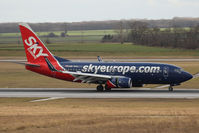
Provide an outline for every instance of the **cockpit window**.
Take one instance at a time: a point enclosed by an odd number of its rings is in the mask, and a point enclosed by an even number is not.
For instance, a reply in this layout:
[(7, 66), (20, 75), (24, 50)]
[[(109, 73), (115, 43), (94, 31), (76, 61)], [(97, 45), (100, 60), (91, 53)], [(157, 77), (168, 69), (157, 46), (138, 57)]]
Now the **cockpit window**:
[(174, 71), (180, 74), (182, 71), (182, 69), (178, 68), (176, 69), (174, 69)]

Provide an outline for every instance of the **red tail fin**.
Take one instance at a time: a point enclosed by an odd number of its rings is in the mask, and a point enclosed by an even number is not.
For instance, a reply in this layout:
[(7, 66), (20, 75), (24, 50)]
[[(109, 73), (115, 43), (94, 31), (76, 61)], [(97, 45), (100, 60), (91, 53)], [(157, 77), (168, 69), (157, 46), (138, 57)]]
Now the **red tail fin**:
[(58, 70), (62, 69), (62, 67), (59, 63), (51, 53), (45, 46), (43, 42), (39, 39), (32, 29), (26, 24), (21, 24), (19, 25), (23, 42), (27, 58), (27, 61), (30, 63), (38, 64), (45, 63), (45, 58), (43, 57), (47, 57), (51, 63), (55, 66), (56, 66), (57, 71)]

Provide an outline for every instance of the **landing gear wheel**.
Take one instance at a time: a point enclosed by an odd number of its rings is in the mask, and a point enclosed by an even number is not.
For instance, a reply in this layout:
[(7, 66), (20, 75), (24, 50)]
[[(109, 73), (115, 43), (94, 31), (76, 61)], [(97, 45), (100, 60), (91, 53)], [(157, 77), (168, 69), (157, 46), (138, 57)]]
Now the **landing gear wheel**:
[(104, 88), (102, 85), (98, 85), (96, 89), (97, 89), (98, 92), (103, 92)]
[(173, 86), (169, 86), (169, 91), (173, 91)]
[(109, 85), (105, 85), (105, 91), (111, 91), (111, 88), (109, 87), (107, 86)]

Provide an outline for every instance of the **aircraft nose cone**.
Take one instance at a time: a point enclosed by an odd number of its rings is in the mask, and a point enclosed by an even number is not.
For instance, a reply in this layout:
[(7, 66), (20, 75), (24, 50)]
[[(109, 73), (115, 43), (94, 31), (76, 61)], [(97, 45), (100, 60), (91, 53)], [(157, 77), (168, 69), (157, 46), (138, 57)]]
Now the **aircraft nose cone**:
[(184, 81), (186, 81), (192, 79), (193, 77), (190, 73), (186, 72), (183, 72), (183, 77)]

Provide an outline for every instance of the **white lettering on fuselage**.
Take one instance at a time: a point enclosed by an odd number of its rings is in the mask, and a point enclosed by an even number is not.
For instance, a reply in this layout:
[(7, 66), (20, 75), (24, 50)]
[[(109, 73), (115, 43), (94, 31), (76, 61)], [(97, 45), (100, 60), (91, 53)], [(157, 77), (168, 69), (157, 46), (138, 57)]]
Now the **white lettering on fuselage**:
[(40, 45), (39, 47), (35, 38), (31, 36), (31, 37), (28, 38), (28, 41), (27, 39), (24, 41), (27, 46), (29, 46), (29, 48), (27, 49), (30, 53), (35, 59), (41, 56), (49, 56), (45, 53), (43, 53), (43, 49)]
[(160, 71), (160, 67), (158, 66), (137, 66), (139, 67), (133, 66), (111, 66), (99, 65), (95, 65), (91, 64), (89, 65), (84, 65), (82, 69), (82, 72), (91, 72), (97, 74), (99, 72), (103, 73), (107, 72), (105, 73), (109, 72), (113, 73), (115, 72), (122, 73), (123, 75), (130, 72), (131, 73), (159, 73)]

